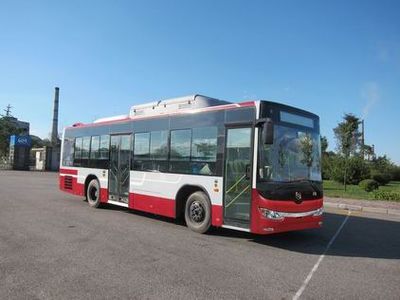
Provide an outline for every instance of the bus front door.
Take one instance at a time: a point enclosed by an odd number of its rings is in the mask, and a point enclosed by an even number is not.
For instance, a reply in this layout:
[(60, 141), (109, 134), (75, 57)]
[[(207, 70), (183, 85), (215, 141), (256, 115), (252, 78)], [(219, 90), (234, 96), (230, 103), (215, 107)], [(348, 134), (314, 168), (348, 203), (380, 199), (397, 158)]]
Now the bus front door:
[(248, 127), (235, 127), (233, 128), (228, 128), (226, 134), (225, 165), (224, 194), (224, 224), (231, 225), (239, 227), (249, 228), (251, 197), (251, 170), (252, 144), (251, 140), (252, 136), (252, 128)]
[(131, 156), (131, 135), (111, 135), (110, 152), (109, 182), (109, 200), (121, 202), (127, 204), (129, 199), (130, 168)]

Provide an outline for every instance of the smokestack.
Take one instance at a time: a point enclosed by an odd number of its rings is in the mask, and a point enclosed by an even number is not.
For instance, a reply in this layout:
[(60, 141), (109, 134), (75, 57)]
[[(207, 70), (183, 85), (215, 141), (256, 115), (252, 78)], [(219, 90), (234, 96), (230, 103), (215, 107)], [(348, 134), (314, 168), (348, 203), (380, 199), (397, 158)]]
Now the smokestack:
[(51, 137), (51, 141), (52, 145), (56, 145), (59, 143), (58, 138), (58, 116), (59, 98), (59, 87), (55, 87), (54, 107), (53, 114), (52, 130)]

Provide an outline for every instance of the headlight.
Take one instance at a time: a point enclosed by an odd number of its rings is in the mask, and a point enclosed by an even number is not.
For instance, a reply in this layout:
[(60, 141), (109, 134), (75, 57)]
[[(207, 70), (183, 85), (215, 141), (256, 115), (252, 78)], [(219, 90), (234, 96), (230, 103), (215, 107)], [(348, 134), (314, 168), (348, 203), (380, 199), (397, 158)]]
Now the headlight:
[(324, 211), (323, 207), (320, 208), (314, 212), (313, 216), (321, 216), (322, 215)]
[(313, 216), (314, 217), (318, 217), (322, 215), (324, 211), (322, 207), (316, 210), (309, 211), (303, 212), (279, 212), (260, 207), (259, 209), (263, 216), (266, 218), (273, 220), (282, 220), (286, 218), (300, 218)]
[(263, 216), (269, 219), (276, 220), (283, 220), (284, 218), (280, 213), (275, 211), (269, 210), (265, 208), (259, 208)]

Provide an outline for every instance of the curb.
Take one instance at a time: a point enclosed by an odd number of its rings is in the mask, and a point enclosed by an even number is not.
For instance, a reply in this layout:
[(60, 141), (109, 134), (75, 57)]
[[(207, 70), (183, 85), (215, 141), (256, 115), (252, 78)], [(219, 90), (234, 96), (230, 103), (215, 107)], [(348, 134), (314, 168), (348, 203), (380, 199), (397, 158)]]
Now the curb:
[(391, 215), (400, 216), (400, 210), (396, 209), (392, 209), (380, 208), (363, 206), (346, 204), (342, 203), (324, 202), (324, 207), (329, 208), (333, 208), (349, 210), (354, 211), (362, 211), (371, 213), (386, 214)]

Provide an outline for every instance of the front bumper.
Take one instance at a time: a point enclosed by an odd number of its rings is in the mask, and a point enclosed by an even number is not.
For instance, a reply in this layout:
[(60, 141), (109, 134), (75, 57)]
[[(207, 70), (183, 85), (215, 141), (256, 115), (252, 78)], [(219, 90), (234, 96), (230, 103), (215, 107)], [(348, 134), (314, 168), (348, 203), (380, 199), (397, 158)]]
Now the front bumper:
[(301, 218), (310, 216), (317, 217), (322, 215), (323, 213), (323, 209), (321, 206), (321, 208), (314, 210), (302, 212), (281, 212), (270, 210), (266, 208), (259, 208), (260, 211), (263, 216), (268, 219), (274, 220), (278, 220), (280, 221), (285, 219), (286, 218)]
[(292, 201), (283, 201), (269, 200), (264, 198), (254, 189), (252, 195), (253, 199), (251, 228), (251, 232), (259, 234), (269, 234), (281, 232), (307, 229), (316, 228), (320, 228), (322, 225), (323, 203), (322, 199), (304, 201), (303, 203), (297, 204)]

